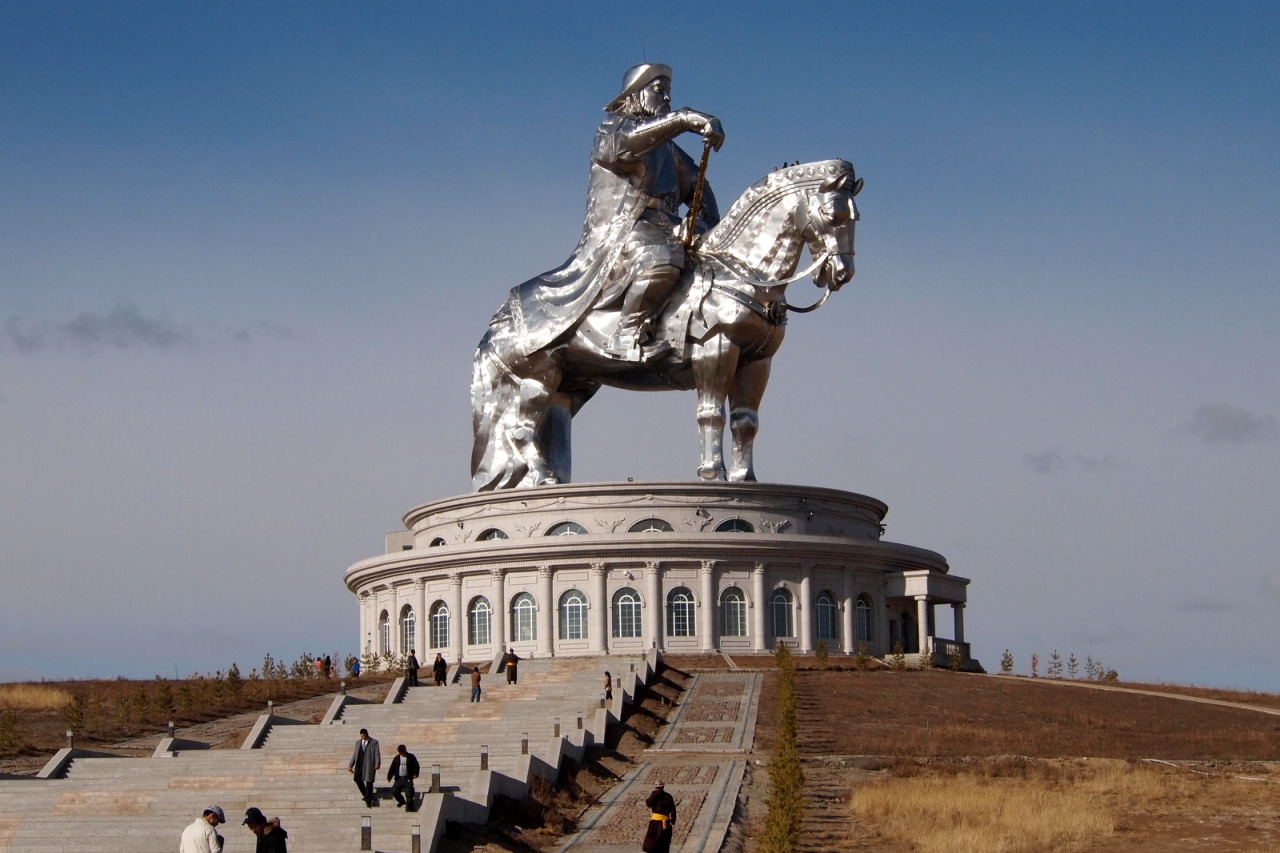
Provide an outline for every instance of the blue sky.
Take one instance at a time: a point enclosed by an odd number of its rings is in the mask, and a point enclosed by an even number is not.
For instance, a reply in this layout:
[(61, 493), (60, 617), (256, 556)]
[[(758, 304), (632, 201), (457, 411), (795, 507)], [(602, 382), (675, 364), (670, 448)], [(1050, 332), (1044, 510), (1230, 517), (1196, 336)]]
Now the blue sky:
[[(1024, 672), (1031, 653), (1094, 656), (1129, 678), (1280, 689), (1273, 657), (1280, 592), (1280, 425), (1278, 253), (1280, 10), (1266, 3), (649, 3), (644, 6), (510, 3), (0, 3), (0, 677), (182, 673), (356, 646), (356, 611), (340, 577), (350, 563), (373, 554), (409, 507), (468, 490), (470, 356), (488, 318), (511, 285), (562, 261), (580, 230), (590, 137), (627, 66), (646, 59), (675, 66), (673, 101), (719, 115), (728, 136), (709, 173), (723, 204), (781, 161), (845, 157), (864, 175), (857, 278), (817, 314), (794, 318), (762, 410), (757, 469), (762, 479), (846, 488), (889, 503), (888, 538), (942, 552), (971, 585), (966, 631), (990, 669), (1007, 646)], [(697, 463), (691, 395), (603, 393), (578, 417), (576, 479), (688, 479)]]

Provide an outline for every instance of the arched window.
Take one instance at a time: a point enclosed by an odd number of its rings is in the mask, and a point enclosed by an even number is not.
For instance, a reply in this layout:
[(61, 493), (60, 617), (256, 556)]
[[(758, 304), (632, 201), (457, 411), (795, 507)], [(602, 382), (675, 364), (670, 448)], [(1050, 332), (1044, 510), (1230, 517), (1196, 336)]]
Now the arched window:
[(482, 645), (490, 643), (490, 630), (491, 608), (487, 598), (480, 596), (473, 599), (469, 604), (467, 617), (468, 621), (468, 645)]
[(838, 638), (838, 609), (834, 597), (828, 592), (824, 591), (818, 597), (816, 603), (816, 624), (817, 640), (834, 640)]
[(578, 640), (587, 638), (587, 600), (584, 594), (574, 588), (561, 595), (559, 606), (559, 639), (564, 640)]
[(744, 637), (748, 635), (747, 611), (745, 594), (739, 588), (731, 587), (723, 591), (720, 598), (721, 616), (721, 636)]
[(632, 525), (628, 530), (629, 533), (664, 532), (674, 532), (673, 526), (669, 523), (659, 518), (652, 517), (641, 520)]
[(856, 619), (856, 636), (858, 641), (870, 643), (872, 639), (872, 609), (869, 597), (864, 594), (858, 597), (855, 607)]
[(793, 598), (791, 592), (785, 588), (777, 588), (770, 597), (770, 605), (772, 620), (772, 633), (775, 638), (787, 638), (795, 636), (793, 610)]
[(669, 592), (667, 598), (667, 630), (668, 636), (678, 637), (695, 636), (695, 601), (693, 595), (686, 587), (676, 587)]
[(450, 615), (448, 605), (443, 601), (438, 600), (431, 606), (429, 615), (430, 623), (430, 648), (436, 649), (447, 648), (449, 644), (449, 623)]
[(546, 533), (547, 536), (566, 535), (582, 535), (588, 533), (587, 529), (575, 522), (567, 521), (552, 526)]
[(511, 609), (511, 641), (516, 642), (530, 642), (536, 640), (536, 618), (537, 606), (534, 598), (530, 593), (522, 592), (512, 600)]
[(491, 528), (482, 532), (479, 536), (477, 541), (487, 541), (504, 540), (509, 538), (505, 532), (496, 528)]
[(416, 618), (412, 606), (405, 604), (400, 611), (400, 650), (402, 654), (406, 654), (411, 650), (416, 648)]
[(755, 528), (748, 522), (739, 518), (734, 518), (723, 521), (714, 528), (714, 532), (755, 533)]
[(378, 625), (378, 650), (380, 654), (389, 654), (391, 650), (391, 640), (390, 617), (388, 611), (383, 610), (379, 618)]
[(642, 636), (642, 603), (639, 595), (635, 590), (628, 588), (622, 588), (615, 593), (612, 600), (613, 618), (612, 636), (616, 638), (637, 638)]
[(441, 537), (435, 537), (430, 543), (429, 547), (437, 547), (445, 545), (446, 543), (445, 539)]

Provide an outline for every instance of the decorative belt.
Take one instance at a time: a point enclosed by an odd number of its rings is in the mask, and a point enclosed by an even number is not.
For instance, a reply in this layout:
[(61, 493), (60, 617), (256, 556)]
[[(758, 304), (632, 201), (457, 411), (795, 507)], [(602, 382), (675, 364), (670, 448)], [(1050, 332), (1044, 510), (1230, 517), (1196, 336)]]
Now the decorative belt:
[(651, 813), (651, 820), (661, 821), (665, 830), (669, 822), (669, 817), (670, 816), (656, 813)]

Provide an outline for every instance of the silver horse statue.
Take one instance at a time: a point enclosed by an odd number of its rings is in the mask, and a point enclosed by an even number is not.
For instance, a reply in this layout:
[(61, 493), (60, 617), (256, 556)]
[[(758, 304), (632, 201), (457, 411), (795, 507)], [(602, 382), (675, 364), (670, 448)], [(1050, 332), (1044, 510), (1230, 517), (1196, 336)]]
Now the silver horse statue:
[[(847, 160), (827, 160), (784, 167), (756, 182), (737, 199), (722, 220), (695, 242), (684, 274), (654, 324), (653, 335), (671, 346), (660, 359), (646, 362), (619, 360), (609, 346), (619, 321), (618, 307), (596, 307), (548, 344), (529, 352), (525, 327), (537, 322), (516, 289), (495, 315), (474, 356), (472, 390), (474, 440), (472, 460), (473, 489), (479, 491), (570, 482), (570, 420), (602, 385), (635, 390), (696, 390), (701, 449), (698, 476), (707, 480), (754, 481), (753, 444), (758, 428), (758, 410), (771, 369), (771, 360), (784, 338), (787, 312), (812, 310), (854, 276), (854, 231), (859, 216), (855, 198), (863, 184)], [(809, 275), (824, 292), (816, 304), (798, 309), (785, 301), (787, 284)], [(806, 244), (814, 262), (796, 275)], [(726, 421), (730, 432), (730, 454), (726, 461), (724, 450)]]

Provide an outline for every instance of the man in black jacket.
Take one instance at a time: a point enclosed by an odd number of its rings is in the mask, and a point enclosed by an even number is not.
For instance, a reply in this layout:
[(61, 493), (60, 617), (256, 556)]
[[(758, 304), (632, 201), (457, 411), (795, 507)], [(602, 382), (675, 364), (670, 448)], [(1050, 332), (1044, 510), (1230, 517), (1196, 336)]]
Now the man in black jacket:
[(406, 745), (402, 744), (397, 746), (397, 755), (392, 759), (387, 777), (388, 782), (392, 782), (392, 790), (393, 796), (398, 806), (405, 807), (407, 811), (415, 811), (416, 796), (414, 782), (420, 771), (420, 765), (414, 754), (407, 752)]

